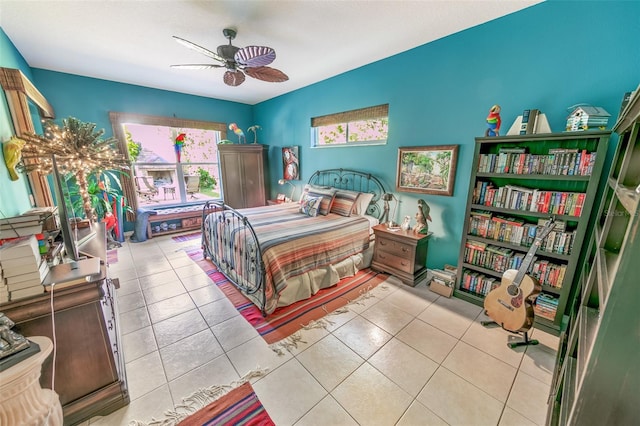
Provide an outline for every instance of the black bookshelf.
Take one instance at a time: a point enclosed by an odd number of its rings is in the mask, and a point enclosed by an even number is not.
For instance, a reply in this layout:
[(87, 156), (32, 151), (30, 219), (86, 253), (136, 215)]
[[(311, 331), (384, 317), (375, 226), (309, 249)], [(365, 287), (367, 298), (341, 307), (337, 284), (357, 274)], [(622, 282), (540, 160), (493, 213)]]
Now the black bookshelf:
[[(554, 316), (542, 316), (542, 298), (540, 315), (536, 315), (534, 326), (557, 335), (566, 323), (565, 312), (575, 285), (576, 271), (587, 232), (610, 137), (610, 131), (553, 133), (496, 137), (478, 137), (475, 141), (475, 150), (466, 209), (456, 286), (454, 295), (481, 306), (489, 289), (486, 283), (479, 287), (473, 280), (483, 280), (485, 276), (490, 283), (499, 284), (503, 271), (499, 268), (489, 268), (469, 261), (469, 246), (476, 242), (504, 251), (507, 261), (513, 263), (505, 269), (517, 269), (518, 261), (527, 254), (530, 246), (518, 240), (522, 229), (503, 241), (495, 228), (492, 235), (478, 235), (472, 227), (472, 215), (482, 215), (496, 221), (513, 220), (513, 230), (518, 227), (535, 228), (540, 221), (552, 217), (566, 227), (565, 233), (571, 235), (570, 249), (553, 246), (551, 251), (538, 250), (536, 254), (538, 263), (532, 273), (541, 273), (540, 278), (553, 285), (543, 284), (541, 294), (552, 297), (557, 306)], [(567, 241), (564, 235), (559, 241)]]

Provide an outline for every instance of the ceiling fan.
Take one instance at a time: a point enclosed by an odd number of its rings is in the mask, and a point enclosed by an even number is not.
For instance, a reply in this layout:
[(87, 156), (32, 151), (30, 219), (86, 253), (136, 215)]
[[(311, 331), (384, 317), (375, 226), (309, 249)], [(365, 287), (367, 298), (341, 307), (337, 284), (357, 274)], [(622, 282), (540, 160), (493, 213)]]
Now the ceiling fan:
[(220, 62), (220, 64), (192, 64), (170, 65), (174, 68), (194, 69), (227, 68), (223, 78), (224, 83), (230, 86), (237, 86), (245, 82), (245, 74), (257, 79), (269, 82), (283, 82), (289, 79), (287, 75), (277, 69), (266, 66), (274, 61), (276, 56), (275, 50), (269, 47), (261, 46), (250, 46), (239, 48), (231, 44), (237, 33), (234, 29), (227, 28), (223, 30), (223, 34), (229, 41), (229, 45), (219, 45), (216, 53), (187, 40), (176, 36), (172, 36), (177, 42), (208, 57)]

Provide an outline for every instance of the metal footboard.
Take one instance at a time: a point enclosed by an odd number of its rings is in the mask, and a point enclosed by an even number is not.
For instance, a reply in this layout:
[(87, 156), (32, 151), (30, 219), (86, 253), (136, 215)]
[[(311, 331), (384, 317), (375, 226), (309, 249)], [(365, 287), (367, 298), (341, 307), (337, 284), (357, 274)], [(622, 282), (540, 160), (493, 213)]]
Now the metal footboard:
[[(239, 212), (220, 201), (208, 201), (203, 208), (202, 219), (202, 240), (203, 256), (211, 259), (221, 273), (244, 294), (248, 297), (261, 309), (262, 315), (266, 317), (266, 307), (265, 268), (260, 247), (255, 232), (248, 219)], [(210, 213), (212, 209), (215, 213)]]

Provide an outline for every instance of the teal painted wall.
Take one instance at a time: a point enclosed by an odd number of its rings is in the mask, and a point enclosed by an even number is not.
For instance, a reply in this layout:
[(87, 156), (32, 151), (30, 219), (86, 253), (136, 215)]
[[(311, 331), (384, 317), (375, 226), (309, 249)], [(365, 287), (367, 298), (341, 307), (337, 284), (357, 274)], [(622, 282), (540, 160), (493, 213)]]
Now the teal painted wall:
[[(301, 186), (315, 170), (334, 167), (355, 168), (376, 174), (401, 199), (396, 220), (417, 213), (417, 198), (423, 198), (431, 207), (433, 237), (430, 241), (428, 267), (441, 268), (445, 263), (456, 264), (460, 245), (474, 146), (474, 137), (484, 135), (486, 116), (491, 106), (496, 103), (502, 106), (502, 134), (506, 133), (513, 122), (526, 108), (538, 108), (547, 115), (553, 132), (563, 131), (569, 106), (584, 102), (603, 107), (612, 114), (610, 125), (615, 121), (624, 92), (635, 89), (640, 81), (640, 56), (637, 52), (640, 38), (640, 2), (578, 2), (553, 1), (544, 3), (422, 46), (257, 105), (254, 112), (255, 121), (263, 126), (262, 139), (273, 145), (269, 156), (273, 183), (281, 176), (280, 146), (298, 145), (300, 149)], [(387, 146), (317, 149), (309, 148), (310, 118), (317, 116), (389, 102), (389, 139)], [(453, 198), (394, 191), (398, 148), (402, 146), (450, 145), (460, 145)], [(272, 197), (279, 189), (277, 184), (272, 184)]]
[[(20, 214), (30, 208), (28, 181), (22, 174), (17, 181), (10, 181), (8, 170), (4, 163), (4, 155), (0, 148), (0, 217), (9, 217)], [(28, 78), (32, 79), (31, 70), (21, 54), (17, 51), (4, 31), (0, 28), (0, 67), (20, 69)], [(11, 116), (4, 91), (0, 89), (0, 142), (4, 142), (10, 139), (15, 133)]]
[(112, 129), (108, 114), (112, 111), (181, 118), (186, 119), (222, 122), (236, 122), (245, 128), (251, 124), (252, 116), (252, 106), (244, 104), (202, 97), (98, 79), (34, 68), (33, 71), (34, 83), (56, 110), (57, 121), (72, 116), (86, 122), (96, 123), (98, 129), (105, 128), (105, 138), (113, 135)]

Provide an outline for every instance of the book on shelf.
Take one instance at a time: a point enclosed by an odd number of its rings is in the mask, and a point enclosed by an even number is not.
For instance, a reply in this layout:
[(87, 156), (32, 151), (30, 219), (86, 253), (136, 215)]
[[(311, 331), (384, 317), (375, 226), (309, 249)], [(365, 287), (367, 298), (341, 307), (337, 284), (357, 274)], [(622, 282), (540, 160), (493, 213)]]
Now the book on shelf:
[(37, 238), (33, 235), (19, 237), (5, 242), (0, 247), (0, 261), (4, 266), (4, 261), (9, 260), (18, 259), (24, 257), (39, 256), (39, 251)]
[(42, 283), (49, 272), (49, 267), (46, 261), (41, 261), (40, 267), (34, 271), (26, 273), (10, 276), (5, 276), (3, 279), (4, 283), (8, 286), (10, 290), (27, 287), (32, 283), (39, 285)]
[(538, 115), (538, 109), (527, 109), (523, 111), (522, 121), (520, 128), (519, 134), (523, 135), (527, 134), (531, 134), (535, 133), (536, 123)]
[(10, 291), (10, 297), (9, 295), (11, 301), (17, 300), (33, 296), (44, 293), (44, 289), (43, 289), (42, 285), (36, 285), (18, 290)]

